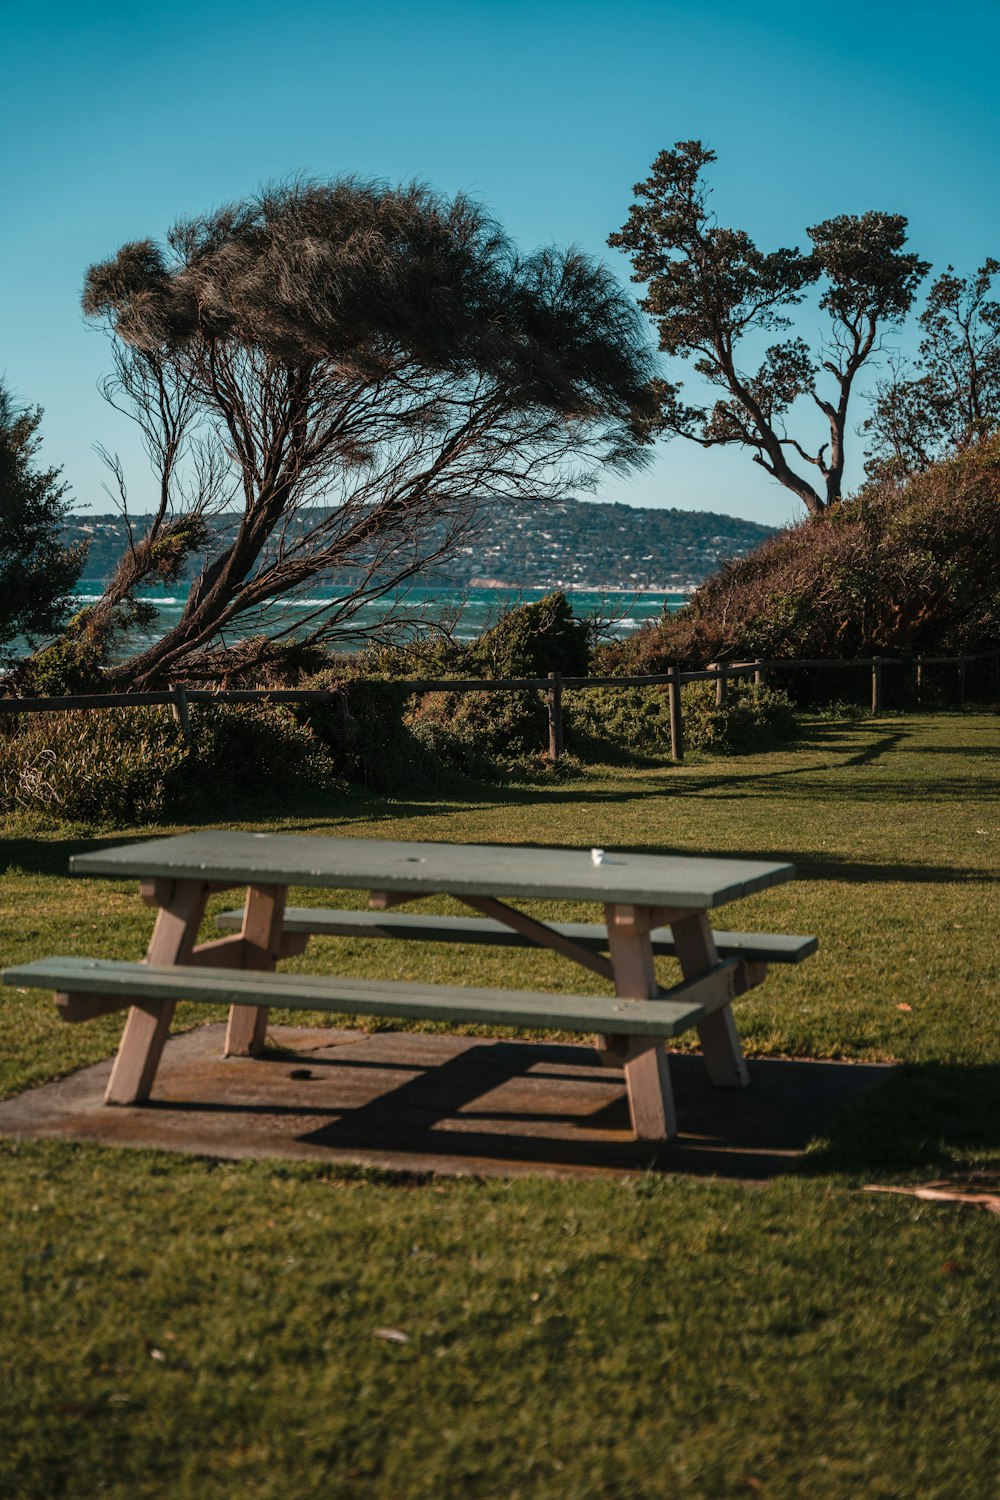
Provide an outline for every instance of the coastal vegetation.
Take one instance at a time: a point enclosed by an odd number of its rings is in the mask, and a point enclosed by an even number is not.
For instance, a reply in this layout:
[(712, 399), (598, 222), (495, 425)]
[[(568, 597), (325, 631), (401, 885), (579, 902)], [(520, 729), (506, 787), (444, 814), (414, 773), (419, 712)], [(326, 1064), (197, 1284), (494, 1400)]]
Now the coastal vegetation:
[[(138, 821), (156, 823), (215, 803), (221, 794), (255, 814), (261, 798), (294, 801), (306, 790), (354, 785), (391, 793), (417, 785), (436, 790), (461, 782), (535, 782), (581, 776), (589, 764), (654, 762), (670, 752), (670, 724), (665, 687), (580, 688), (567, 695), (564, 714), (568, 754), (550, 758), (547, 709), (538, 688), (488, 690), (488, 681), (588, 675), (597, 642), (591, 621), (576, 618), (563, 592), (505, 611), (496, 624), (468, 645), (434, 631), (405, 646), (382, 645), (317, 663), (304, 656), (293, 676), (286, 658), (271, 685), (323, 690), (331, 696), (323, 703), (191, 704), (188, 733), (182, 732), (166, 707), (126, 707), (24, 715), (7, 721), (8, 733), (0, 765), (0, 812), (30, 812), (106, 826)], [(683, 688), (687, 746), (715, 754), (742, 753), (793, 740), (799, 730), (790, 700), (781, 690), (734, 683), (725, 706), (716, 705), (714, 685), (693, 682)], [(425, 689), (420, 679), (483, 680), (484, 690)], [(39, 675), (47, 663), (44, 653), (33, 665)]]
[(951, 266), (934, 280), (918, 320), (922, 335), (917, 357), (911, 364), (896, 358), (889, 374), (878, 382), (873, 413), (863, 424), (868, 437), (867, 469), (870, 477), (902, 480), (991, 437), (1000, 427), (1000, 301), (990, 296), (1000, 263), (989, 256), (972, 276), (959, 276)]
[[(430, 691), (409, 685), (423, 679), (506, 679), (663, 673), (675, 662), (696, 670), (711, 662), (768, 658), (835, 662), (879, 655), (909, 661), (919, 655), (995, 652), (1000, 641), (1000, 437), (989, 438), (903, 482), (872, 479), (854, 500), (809, 517), (717, 571), (683, 608), (619, 641), (600, 641), (587, 621), (576, 619), (564, 592), (509, 610), (475, 642), (463, 643), (433, 629), (405, 645), (374, 645), (352, 655), (287, 651), (262, 679), (260, 660), (228, 678), (232, 685), (320, 688), (333, 694), (328, 705), (197, 707), (188, 740), (162, 709), (130, 709), (22, 719), (10, 729), (0, 767), (0, 809), (33, 811), (99, 823), (167, 819), (214, 798), (236, 756), (244, 767), (239, 792), (249, 806), (267, 788), (294, 798), (301, 785), (366, 787), (389, 792), (417, 784), (439, 789), (457, 775), (488, 782), (567, 779), (598, 763), (634, 764), (670, 753), (670, 720), (666, 688), (607, 685), (566, 694), (566, 752), (555, 765), (550, 757), (546, 708), (539, 690)], [(795, 708), (850, 697), (851, 687), (833, 666), (779, 676), (768, 685), (732, 682), (724, 704), (716, 701), (714, 683), (689, 683), (682, 690), (687, 750), (721, 756), (790, 743), (799, 731)], [(22, 671), (22, 684), (57, 691), (67, 673), (66, 642), (38, 654)], [(890, 680), (891, 701), (902, 707), (913, 701), (913, 671)], [(968, 683), (974, 697), (997, 690), (985, 667)], [(929, 680), (924, 689), (925, 704), (941, 691)]]

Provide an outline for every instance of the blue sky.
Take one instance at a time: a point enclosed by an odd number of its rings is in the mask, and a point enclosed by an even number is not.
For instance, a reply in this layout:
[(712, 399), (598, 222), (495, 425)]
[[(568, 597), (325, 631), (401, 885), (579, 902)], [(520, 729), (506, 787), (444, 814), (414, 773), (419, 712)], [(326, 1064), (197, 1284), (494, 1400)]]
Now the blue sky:
[[(576, 243), (628, 276), (628, 264), (605, 246), (657, 151), (679, 139), (700, 138), (717, 150), (713, 203), (721, 221), (746, 228), (765, 246), (805, 243), (804, 227), (837, 213), (883, 208), (909, 216), (912, 246), (933, 263), (969, 271), (1000, 248), (997, 188), (1000, 3), (981, 0), (959, 6), (846, 1), (837, 8), (781, 3), (585, 3), (469, 1), (275, 4), (272, 0), (176, 0), (170, 7), (115, 3), (22, 5), (0, 0), (0, 181), (0, 369), (20, 398), (44, 406), (45, 459), (63, 465), (80, 509), (107, 509), (94, 442), (122, 452), (136, 508), (142, 509), (146, 468), (129, 424), (102, 403), (96, 384), (109, 365), (106, 340), (82, 321), (78, 298), (85, 268), (130, 239), (160, 235), (178, 215), (197, 213), (295, 171), (327, 176), (347, 171), (394, 180), (418, 177), (449, 193), (465, 189), (484, 201), (523, 246)], [(630, 503), (716, 509), (775, 524), (801, 515), (801, 507), (741, 454), (710, 452), (676, 441), (659, 449), (654, 467), (631, 481), (613, 478), (602, 496)]]

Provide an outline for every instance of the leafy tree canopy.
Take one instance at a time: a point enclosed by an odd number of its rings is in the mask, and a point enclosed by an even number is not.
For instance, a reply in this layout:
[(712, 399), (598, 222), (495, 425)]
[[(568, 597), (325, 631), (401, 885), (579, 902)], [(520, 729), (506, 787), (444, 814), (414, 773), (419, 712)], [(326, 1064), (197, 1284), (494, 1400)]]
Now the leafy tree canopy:
[[(711, 212), (703, 172), (717, 157), (699, 141), (686, 141), (657, 155), (650, 177), (634, 187), (636, 198), (625, 224), (608, 242), (630, 253), (636, 281), (647, 285), (642, 305), (658, 324), (661, 349), (670, 356), (693, 360), (696, 372), (722, 393), (712, 408), (685, 403), (682, 383), (665, 383), (660, 390), (665, 430), (706, 446), (731, 445), (748, 449), (754, 461), (817, 513), (842, 498), (848, 406), (857, 373), (876, 349), (881, 332), (904, 318), (929, 264), (904, 250), (907, 222), (902, 216), (878, 211), (831, 218), (807, 230), (813, 248), (808, 254), (791, 247), (763, 253), (745, 231), (719, 226)], [(829, 333), (815, 352), (800, 336), (776, 340), (755, 369), (744, 364), (743, 341), (755, 335), (781, 333), (792, 325), (788, 313), (815, 283), (821, 285), (820, 306), (829, 318)], [(788, 432), (787, 419), (801, 397), (812, 403), (830, 437), (813, 450)]]
[(70, 606), (73, 587), (80, 574), (86, 555), (86, 546), (65, 547), (61, 539), (61, 525), (69, 510), (66, 486), (59, 482), (59, 470), (38, 468), (35, 461), (41, 442), (39, 431), (42, 414), (40, 408), (18, 410), (8, 389), (0, 382), (0, 653), (20, 634), (31, 639), (57, 630)]
[(990, 295), (1000, 262), (989, 257), (972, 277), (959, 277), (950, 265), (933, 283), (919, 320), (922, 332), (918, 356), (911, 369), (897, 368), (878, 387), (875, 411), (863, 426), (870, 435), (867, 469), (871, 477), (901, 480), (988, 437), (1000, 427), (1000, 302)]

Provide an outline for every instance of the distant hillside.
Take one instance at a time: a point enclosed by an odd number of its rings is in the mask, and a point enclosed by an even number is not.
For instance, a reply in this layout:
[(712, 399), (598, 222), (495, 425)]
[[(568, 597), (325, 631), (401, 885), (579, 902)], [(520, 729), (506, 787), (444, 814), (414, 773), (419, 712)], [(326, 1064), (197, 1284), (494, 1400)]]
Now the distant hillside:
[(476, 578), (514, 586), (670, 590), (700, 584), (729, 557), (746, 555), (773, 533), (775, 529), (717, 513), (633, 507), (620, 504), (571, 500), (538, 508), (523, 504), (510, 507), (501, 521), (495, 520), (474, 546), (467, 547), (445, 568), (449, 577), (470, 583)]
[[(620, 504), (570, 500), (542, 506), (524, 502), (509, 505), (486, 525), (475, 542), (427, 575), (427, 581), (472, 586), (479, 584), (516, 587), (634, 590), (640, 588), (668, 591), (700, 584), (728, 557), (743, 556), (775, 532), (773, 528), (717, 513), (633, 507)], [(91, 591), (109, 577), (125, 543), (125, 527), (117, 514), (74, 517), (67, 527), (68, 538), (91, 543), (83, 586)], [(140, 536), (148, 518), (136, 517), (133, 525)], [(220, 531), (230, 531), (233, 522), (220, 523)], [(193, 560), (188, 572), (195, 573), (200, 560)]]

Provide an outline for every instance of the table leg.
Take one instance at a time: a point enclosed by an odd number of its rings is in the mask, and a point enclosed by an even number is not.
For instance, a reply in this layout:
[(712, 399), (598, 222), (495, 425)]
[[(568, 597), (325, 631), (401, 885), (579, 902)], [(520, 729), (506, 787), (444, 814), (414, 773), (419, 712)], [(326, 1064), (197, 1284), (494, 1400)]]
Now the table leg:
[[(282, 930), (287, 894), (287, 886), (262, 885), (248, 887), (241, 936), (244, 941), (241, 966), (246, 969), (273, 971), (280, 956)], [(235, 1004), (230, 1009), (224, 1050), (226, 1055), (245, 1056), (259, 1055), (263, 1051), (268, 1021), (268, 1008)]]
[[(173, 1000), (145, 1002), (130, 1009), (105, 1095), (105, 1103), (127, 1105), (143, 1102), (149, 1097), (176, 1005)], [(146, 958), (149, 964), (183, 964), (188, 960), (195, 945), (210, 888), (206, 882), (180, 880), (175, 883), (164, 905), (160, 908)]]
[[(638, 1140), (664, 1141), (677, 1134), (677, 1120), (667, 1058), (663, 1044), (656, 1041), (631, 1055), (626, 1048), (623, 1064), (633, 1129)], [(614, 971), (616, 991), (620, 997), (639, 999), (653, 997), (658, 993), (649, 922), (643, 922), (630, 907), (610, 905), (606, 909), (610, 953)]]
[[(731, 1006), (726, 1005), (707, 1016), (697, 1027), (704, 1058), (711, 1082), (717, 1086), (745, 1088), (750, 1081)], [(712, 969), (719, 961), (711, 926), (705, 912), (695, 912), (672, 922), (671, 927), (676, 952), (685, 979), (696, 978)]]

